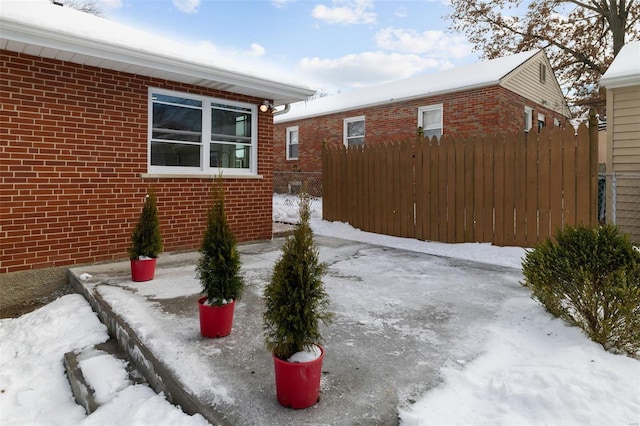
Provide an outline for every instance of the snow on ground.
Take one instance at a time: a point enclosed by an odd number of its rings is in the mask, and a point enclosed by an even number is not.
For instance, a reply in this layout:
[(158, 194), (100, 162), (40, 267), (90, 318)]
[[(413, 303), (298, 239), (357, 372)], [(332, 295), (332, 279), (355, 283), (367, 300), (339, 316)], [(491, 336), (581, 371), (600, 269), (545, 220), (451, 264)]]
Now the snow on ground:
[[(553, 318), (531, 299), (516, 298), (506, 302), (489, 328), (484, 352), (473, 361), (441, 369), (443, 383), (427, 393), (412, 406), (400, 408), (400, 418), (403, 425), (640, 425), (640, 361), (612, 354), (586, 338), (579, 330)], [(92, 425), (115, 424), (140, 425), (207, 425), (202, 415), (188, 416), (145, 385), (131, 385), (123, 372), (125, 366), (106, 356), (92, 357), (80, 365), (90, 381), (103, 382), (98, 395), (106, 403), (88, 417), (74, 401), (62, 364), (63, 353), (89, 347), (107, 340), (107, 331), (80, 295), (67, 295), (42, 308), (18, 318), (0, 320), (0, 425)], [(485, 244), (440, 244), (378, 235), (359, 231), (346, 224), (322, 222), (321, 217), (321, 200), (313, 200), (312, 227), (317, 234), (518, 268), (525, 250), (517, 248), (500, 248)], [(297, 199), (277, 195), (274, 199), (274, 220), (294, 223), (297, 218)], [(198, 288), (195, 282), (186, 284), (196, 292)]]
[(124, 371), (125, 366), (109, 356), (100, 356), (80, 361), (81, 367), (88, 380), (98, 386), (96, 390), (99, 401), (107, 403), (87, 417), (83, 408), (75, 403), (64, 369), (62, 360), (65, 353), (89, 347), (108, 340), (107, 330), (81, 295), (73, 294), (64, 296), (37, 310), (17, 318), (0, 320), (0, 424), (4, 426), (45, 425), (194, 425), (204, 425), (208, 424), (201, 415), (188, 416), (145, 385), (131, 385)]
[[(313, 198), (311, 202), (311, 225), (314, 232), (320, 235), (397, 248), (419, 252), (515, 268), (521, 268), (521, 259), (525, 254), (525, 250), (518, 247), (499, 247), (486, 243), (447, 244), (436, 242), (428, 242), (405, 238), (394, 237), (361, 231), (345, 223), (322, 221), (322, 199)], [(275, 194), (273, 204), (273, 215), (274, 221), (294, 224), (298, 217), (298, 196)]]

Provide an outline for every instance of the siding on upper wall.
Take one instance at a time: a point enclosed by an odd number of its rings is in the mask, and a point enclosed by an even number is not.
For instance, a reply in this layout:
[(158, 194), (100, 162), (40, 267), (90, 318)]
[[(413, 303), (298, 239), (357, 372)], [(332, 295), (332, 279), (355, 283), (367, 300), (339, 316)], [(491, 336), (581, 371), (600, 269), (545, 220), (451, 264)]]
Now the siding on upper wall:
[(640, 85), (631, 87), (608, 89), (607, 94), (607, 118), (611, 144), (608, 154), (609, 171), (621, 172), (640, 173)]
[[(620, 88), (612, 88), (607, 90), (607, 173), (616, 172), (616, 223), (621, 230), (629, 235), (633, 242), (640, 244), (640, 101), (640, 85)], [(607, 205), (612, 205), (611, 193), (607, 191)], [(611, 209), (607, 209), (608, 219), (611, 220)], [(609, 185), (613, 184), (609, 181)]]
[[(561, 89), (555, 77), (549, 61), (541, 51), (524, 64), (512, 72), (503, 79), (501, 86), (506, 88), (536, 103), (541, 104), (567, 117), (571, 116)], [(540, 64), (546, 65), (546, 78), (545, 83), (541, 82), (540, 73)]]

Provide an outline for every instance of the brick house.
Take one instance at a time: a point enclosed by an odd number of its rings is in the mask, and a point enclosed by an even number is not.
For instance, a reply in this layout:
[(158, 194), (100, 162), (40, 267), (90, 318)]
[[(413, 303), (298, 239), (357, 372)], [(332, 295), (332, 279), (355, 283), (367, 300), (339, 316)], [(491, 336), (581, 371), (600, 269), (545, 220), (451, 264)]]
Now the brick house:
[(126, 258), (131, 232), (140, 212), (147, 187), (156, 187), (165, 251), (193, 250), (200, 245), (213, 178), (223, 172), (227, 194), (228, 218), (239, 242), (272, 238), (273, 115), (258, 108), (266, 101), (276, 106), (301, 101), (315, 92), (306, 87), (250, 72), (239, 73), (198, 56), (198, 52), (108, 20), (49, 3), (3, 2), (0, 18), (0, 132), (3, 138), (0, 147), (0, 279), (1, 299), (11, 298), (7, 273)]
[(415, 137), (420, 127), (425, 135), (496, 133), (502, 131), (535, 130), (541, 126), (564, 126), (571, 113), (544, 50), (522, 53), (435, 73), (293, 104), (289, 112), (275, 117), (274, 135), (276, 146), (274, 171), (285, 175), (290, 171), (321, 172), (322, 143), (350, 146), (411, 139)]

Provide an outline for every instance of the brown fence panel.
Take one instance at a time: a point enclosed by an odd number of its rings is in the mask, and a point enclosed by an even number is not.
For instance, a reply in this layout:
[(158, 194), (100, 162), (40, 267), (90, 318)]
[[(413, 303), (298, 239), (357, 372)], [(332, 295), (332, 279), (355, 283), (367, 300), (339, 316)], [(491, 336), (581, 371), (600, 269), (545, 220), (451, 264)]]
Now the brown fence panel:
[(562, 136), (563, 156), (563, 177), (562, 181), (563, 191), (563, 225), (576, 225), (576, 184), (575, 180), (576, 170), (576, 151), (575, 147), (576, 143), (575, 132), (573, 129), (568, 127), (563, 132)]
[(543, 128), (538, 137), (538, 196), (537, 200), (538, 212), (538, 234), (537, 242), (540, 242), (550, 236), (550, 187), (551, 183), (550, 168), (550, 141), (551, 133), (547, 128)]
[(506, 166), (505, 162), (504, 139), (502, 135), (497, 135), (494, 141), (493, 151), (494, 153), (493, 159), (494, 163), (493, 184), (494, 192), (494, 236), (493, 240), (494, 244), (501, 246), (505, 245), (505, 217), (507, 216), (505, 212), (505, 184), (504, 179)]
[(385, 218), (382, 214), (384, 191), (385, 180), (386, 176), (382, 168), (383, 146), (374, 146), (369, 148), (373, 158), (373, 165), (375, 172), (373, 179), (373, 184), (374, 188), (373, 195), (373, 210), (372, 212), (374, 224), (373, 231), (378, 234), (382, 234), (383, 225)]
[(537, 185), (538, 181), (537, 159), (538, 150), (537, 148), (538, 142), (536, 133), (531, 132), (526, 139), (526, 202), (526, 210), (525, 214), (526, 222), (526, 243), (529, 248), (537, 243), (537, 193), (538, 189)]
[(411, 141), (407, 141), (400, 144), (400, 156), (401, 160), (400, 169), (402, 178), (400, 187), (401, 201), (401, 209), (402, 215), (401, 220), (402, 224), (401, 229), (401, 235), (406, 238), (415, 238), (415, 227), (414, 204), (415, 197), (414, 188), (414, 164), (413, 149), (414, 145)]
[(503, 242), (503, 246), (511, 246), (515, 245), (515, 210), (516, 206), (515, 195), (515, 176), (520, 171), (516, 169), (515, 160), (515, 154), (516, 144), (513, 139), (508, 139), (503, 136), (504, 156), (504, 209), (504, 223), (501, 225), (496, 220), (496, 226), (501, 226), (503, 230), (504, 237)]
[(550, 148), (550, 195), (549, 199), (550, 209), (550, 236), (553, 236), (557, 230), (562, 228), (563, 224), (563, 143), (562, 143), (564, 133), (562, 129), (554, 128), (551, 135)]
[(463, 139), (446, 136), (440, 139), (419, 137), (414, 141), (380, 144), (355, 148), (331, 147), (323, 149), (323, 219), (343, 221), (363, 230), (390, 235), (451, 243), (469, 241), (526, 247), (533, 247), (566, 224), (593, 223), (596, 216), (591, 210), (596, 194), (592, 194), (594, 172), (591, 134), (583, 125), (576, 133), (573, 129), (543, 129), (538, 133), (487, 136)]
[(432, 137), (429, 142), (430, 148), (429, 158), (430, 168), (430, 200), (429, 202), (431, 211), (430, 216), (430, 240), (437, 241), (441, 241), (439, 226), (439, 208), (438, 208), (440, 200), (439, 195), (439, 160), (440, 148), (436, 139)]
[(465, 230), (464, 237), (465, 242), (475, 242), (475, 193), (474, 189), (475, 185), (474, 160), (474, 151), (475, 139), (466, 138), (464, 142), (464, 166), (465, 170), (464, 185), (465, 224), (464, 227)]
[(484, 206), (483, 200), (484, 170), (482, 163), (483, 157), (483, 150), (484, 146), (481, 138), (477, 138), (473, 145), (474, 150), (473, 154), (474, 158), (473, 162), (474, 178), (474, 209), (473, 213), (474, 221), (474, 241), (483, 243), (484, 239), (483, 231), (484, 229), (482, 225)]
[(492, 242), (494, 237), (494, 182), (494, 137), (490, 136), (485, 136), (482, 141), (483, 149), (483, 166), (484, 170), (483, 197), (483, 204), (484, 202), (482, 221), (484, 242)]
[(425, 172), (429, 168), (424, 163), (424, 146), (425, 146), (423, 138), (417, 137), (414, 149), (414, 171), (415, 181), (414, 185), (415, 205), (415, 238), (421, 240), (425, 240), (426, 231), (425, 226), (426, 217), (428, 210), (424, 207), (428, 205), (427, 198), (429, 194), (425, 194), (425, 187), (427, 187), (428, 183)]
[(514, 240), (516, 246), (526, 247), (526, 134), (519, 133), (515, 141), (515, 154), (514, 158), (515, 170), (514, 190), (515, 202)]
[(465, 212), (466, 208), (465, 203), (465, 183), (466, 179), (465, 162), (465, 148), (464, 139), (460, 138), (454, 139), (455, 147), (455, 156), (456, 184), (454, 193), (456, 209), (455, 210), (455, 243), (461, 243), (465, 241)]

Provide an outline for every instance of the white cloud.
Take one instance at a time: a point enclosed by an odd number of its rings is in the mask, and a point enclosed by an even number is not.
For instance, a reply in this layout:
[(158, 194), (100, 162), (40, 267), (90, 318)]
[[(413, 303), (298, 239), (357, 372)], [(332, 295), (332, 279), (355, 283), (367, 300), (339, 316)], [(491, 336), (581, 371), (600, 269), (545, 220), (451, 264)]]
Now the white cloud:
[(173, 0), (173, 4), (177, 7), (176, 8), (182, 12), (189, 14), (197, 13), (201, 0)]
[(401, 29), (390, 27), (379, 30), (374, 37), (378, 46), (383, 49), (406, 53), (419, 54), (425, 54), (456, 58), (456, 59), (466, 57), (471, 53), (472, 49), (463, 36), (449, 36), (441, 31), (426, 31), (419, 33), (413, 30)]
[(395, 16), (398, 17), (403, 18), (407, 17), (408, 13), (406, 8), (404, 7), (399, 7), (394, 13)]
[(260, 57), (264, 55), (266, 53), (266, 49), (264, 47), (257, 43), (252, 43), (248, 52), (246, 52), (248, 56), (256, 57)]
[(357, 24), (372, 24), (376, 22), (376, 14), (367, 10), (374, 8), (372, 0), (333, 0), (331, 6), (320, 4), (315, 7), (312, 12), (312, 17), (329, 24), (342, 24), (346, 25)]
[(347, 55), (336, 59), (305, 58), (298, 62), (298, 69), (311, 79), (315, 80), (316, 84), (322, 87), (331, 86), (335, 88), (356, 88), (410, 77), (416, 74), (429, 70), (438, 70), (452, 67), (451, 63), (446, 60), (440, 60), (422, 57), (418, 55), (411, 54), (387, 53), (378, 51)]

